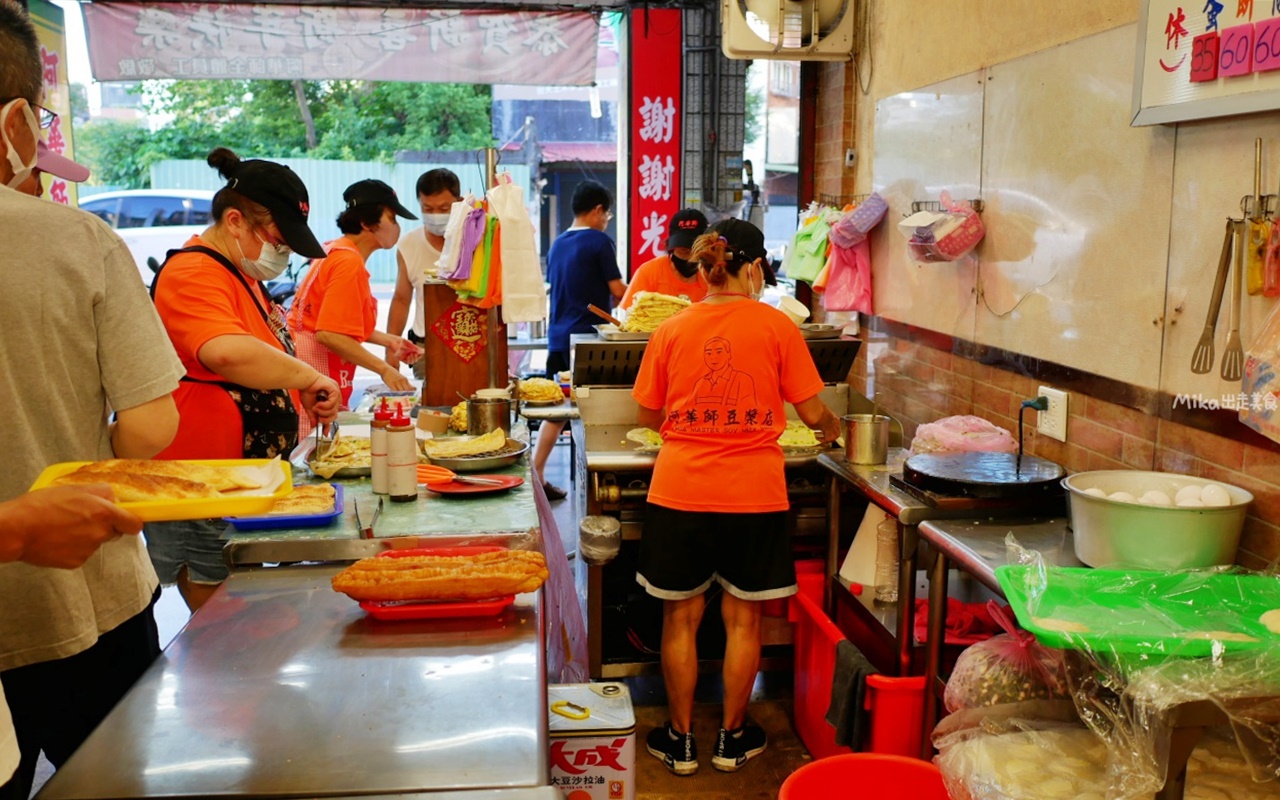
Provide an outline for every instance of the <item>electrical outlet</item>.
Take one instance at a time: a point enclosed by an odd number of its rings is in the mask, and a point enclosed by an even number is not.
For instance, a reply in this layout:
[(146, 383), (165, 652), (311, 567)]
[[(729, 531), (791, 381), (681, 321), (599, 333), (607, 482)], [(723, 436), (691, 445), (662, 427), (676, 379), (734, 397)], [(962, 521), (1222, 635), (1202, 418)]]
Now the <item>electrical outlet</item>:
[(857, 155), (855, 148), (847, 148), (845, 152), (845, 159), (844, 164), (846, 168), (851, 169), (855, 167)]
[(1063, 442), (1067, 441), (1068, 397), (1068, 392), (1044, 386), (1039, 386), (1039, 394), (1048, 399), (1048, 410), (1038, 412), (1037, 427), (1039, 432), (1049, 437)]

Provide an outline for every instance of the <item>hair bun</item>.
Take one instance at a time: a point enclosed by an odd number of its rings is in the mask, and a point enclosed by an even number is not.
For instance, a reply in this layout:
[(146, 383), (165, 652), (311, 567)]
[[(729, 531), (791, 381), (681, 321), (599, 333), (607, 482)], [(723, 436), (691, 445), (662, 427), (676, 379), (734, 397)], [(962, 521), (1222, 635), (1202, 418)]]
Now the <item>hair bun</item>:
[(225, 179), (230, 180), (238, 171), (241, 160), (237, 154), (225, 147), (218, 147), (209, 153), (207, 160), (208, 165), (216, 169)]

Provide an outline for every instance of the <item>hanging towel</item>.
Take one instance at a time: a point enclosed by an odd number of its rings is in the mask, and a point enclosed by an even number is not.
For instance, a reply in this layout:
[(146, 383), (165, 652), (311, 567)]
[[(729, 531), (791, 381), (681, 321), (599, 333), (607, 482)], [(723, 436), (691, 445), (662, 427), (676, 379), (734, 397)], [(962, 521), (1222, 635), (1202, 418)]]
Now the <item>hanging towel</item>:
[(880, 673), (856, 646), (846, 638), (836, 644), (836, 658), (832, 684), (830, 705), (826, 713), (826, 721), (836, 729), (835, 744), (849, 747), (856, 751), (861, 751), (870, 727), (870, 713), (865, 709), (866, 675)]
[(547, 297), (536, 242), (535, 229), (524, 204), (524, 196), (520, 187), (509, 182), (509, 176), (505, 176), (507, 182), (501, 182), (489, 192), (490, 205), (501, 224), (499, 255), (502, 267), (501, 281), (502, 293), (500, 298), (503, 320), (507, 323), (541, 321), (547, 317)]
[(459, 264), (459, 252), (464, 224), (474, 205), (474, 197), (468, 193), (463, 199), (452, 204), (450, 211), (450, 217), (444, 236), (444, 241), (439, 258), (436, 263), (436, 270), (439, 277), (446, 279), (453, 274)]

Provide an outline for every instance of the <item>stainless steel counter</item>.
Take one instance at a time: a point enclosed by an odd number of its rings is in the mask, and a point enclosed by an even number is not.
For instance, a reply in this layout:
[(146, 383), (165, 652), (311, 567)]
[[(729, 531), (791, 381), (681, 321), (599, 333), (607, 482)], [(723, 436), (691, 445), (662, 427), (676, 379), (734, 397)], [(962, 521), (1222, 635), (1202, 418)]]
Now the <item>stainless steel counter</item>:
[(544, 786), (549, 783), (545, 652), (541, 592), (517, 597), (517, 605), (497, 617), (452, 621), (378, 622), (366, 617), (357, 604), (328, 586), (336, 566), (278, 567), (233, 574), (40, 794), (45, 799), (204, 796), (292, 797), (413, 793), (442, 789), (469, 790)]

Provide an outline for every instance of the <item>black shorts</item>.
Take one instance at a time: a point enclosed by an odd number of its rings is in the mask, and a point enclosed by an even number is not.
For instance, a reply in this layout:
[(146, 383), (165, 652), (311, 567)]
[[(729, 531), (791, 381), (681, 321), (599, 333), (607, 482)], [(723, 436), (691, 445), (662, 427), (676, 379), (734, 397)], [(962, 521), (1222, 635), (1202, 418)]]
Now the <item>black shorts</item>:
[(552, 380), (557, 380), (559, 372), (570, 370), (570, 361), (568, 352), (549, 351), (546, 366), (546, 377)]
[(666, 600), (683, 600), (702, 594), (717, 580), (729, 594), (744, 600), (761, 601), (790, 596), (797, 591), (791, 543), (787, 528), (787, 512), (727, 513), (681, 511), (647, 503), (636, 579), (650, 595)]

